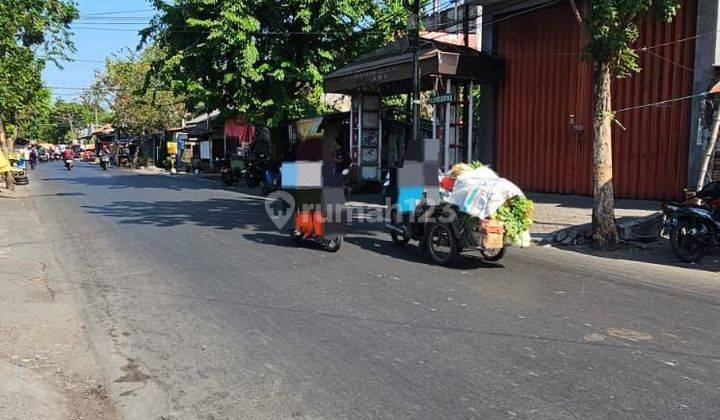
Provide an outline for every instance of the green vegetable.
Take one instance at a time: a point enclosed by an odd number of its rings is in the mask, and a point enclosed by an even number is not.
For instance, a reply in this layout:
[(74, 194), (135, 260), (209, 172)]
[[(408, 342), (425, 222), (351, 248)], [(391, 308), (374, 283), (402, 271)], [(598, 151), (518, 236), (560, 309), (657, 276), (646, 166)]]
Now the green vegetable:
[(503, 222), (505, 230), (505, 237), (508, 242), (515, 243), (519, 241), (521, 233), (529, 229), (532, 224), (532, 214), (534, 203), (525, 197), (517, 196), (510, 199), (499, 208), (494, 217)]

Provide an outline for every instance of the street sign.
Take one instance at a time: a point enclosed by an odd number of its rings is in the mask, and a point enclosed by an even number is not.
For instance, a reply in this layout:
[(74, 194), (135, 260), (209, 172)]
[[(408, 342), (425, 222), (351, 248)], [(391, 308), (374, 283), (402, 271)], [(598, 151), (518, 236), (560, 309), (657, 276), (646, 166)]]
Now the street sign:
[(441, 94), (443, 95), (438, 95), (431, 97), (430, 96), (429, 103), (431, 104), (435, 104), (448, 103), (452, 102), (454, 98), (452, 94)]

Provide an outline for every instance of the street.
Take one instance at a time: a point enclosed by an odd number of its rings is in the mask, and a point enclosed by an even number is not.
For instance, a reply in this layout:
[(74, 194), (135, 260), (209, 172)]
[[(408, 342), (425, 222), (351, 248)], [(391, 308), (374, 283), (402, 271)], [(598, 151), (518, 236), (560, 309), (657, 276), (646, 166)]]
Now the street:
[(312, 245), (298, 247), (285, 232), (279, 232), (266, 215), (264, 199), (201, 177), (140, 174), (79, 163), (71, 172), (52, 162), (31, 173), (30, 194), (64, 274), (48, 280), (69, 283), (80, 307), (94, 355), (102, 369), (109, 395), (123, 417), (131, 418), (513, 418), (718, 418), (720, 414), (720, 282), (714, 272), (617, 260), (541, 247), (511, 250), (499, 264), (487, 263), (473, 256), (463, 256), (453, 269), (429, 264), (414, 247), (396, 248), (379, 224), (353, 222), (341, 250), (334, 255)]

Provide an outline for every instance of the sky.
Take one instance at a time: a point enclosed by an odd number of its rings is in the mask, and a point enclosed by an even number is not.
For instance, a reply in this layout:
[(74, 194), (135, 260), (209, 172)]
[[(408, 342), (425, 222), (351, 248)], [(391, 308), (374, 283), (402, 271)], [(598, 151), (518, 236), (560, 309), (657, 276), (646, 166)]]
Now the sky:
[(73, 36), (76, 52), (70, 55), (78, 61), (61, 63), (63, 68), (59, 69), (52, 63), (47, 63), (43, 76), (46, 86), (51, 87), (55, 97), (70, 100), (79, 95), (79, 88), (87, 87), (91, 83), (96, 69), (104, 69), (104, 61), (106, 57), (125, 48), (136, 48), (140, 40), (136, 30), (143, 27), (153, 14), (151, 5), (145, 0), (76, 0), (81, 17), (72, 24)]

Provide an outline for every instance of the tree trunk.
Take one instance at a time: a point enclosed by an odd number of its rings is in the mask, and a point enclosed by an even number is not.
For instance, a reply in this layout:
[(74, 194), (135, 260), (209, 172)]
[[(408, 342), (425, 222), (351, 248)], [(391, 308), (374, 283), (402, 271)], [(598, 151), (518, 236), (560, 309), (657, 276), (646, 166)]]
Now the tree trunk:
[(611, 75), (609, 66), (605, 63), (596, 63), (594, 67), (594, 118), (593, 122), (594, 130), (594, 203), (592, 217), (592, 237), (597, 246), (605, 247), (619, 243), (619, 235), (614, 214), (614, 202), (612, 158), (612, 138), (611, 129), (612, 119), (611, 86)]
[[(10, 149), (8, 143), (4, 122), (0, 118), (0, 148), (5, 157), (9, 160), (9, 153)], [(10, 190), (15, 190), (14, 176), (12, 171), (10, 171), (5, 173), (6, 188)]]

